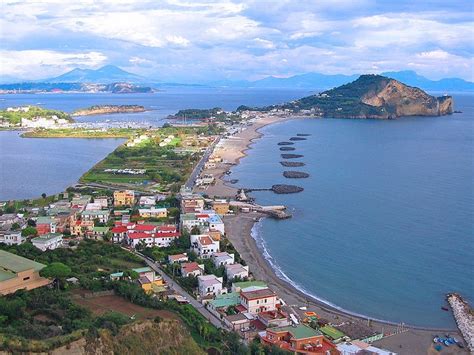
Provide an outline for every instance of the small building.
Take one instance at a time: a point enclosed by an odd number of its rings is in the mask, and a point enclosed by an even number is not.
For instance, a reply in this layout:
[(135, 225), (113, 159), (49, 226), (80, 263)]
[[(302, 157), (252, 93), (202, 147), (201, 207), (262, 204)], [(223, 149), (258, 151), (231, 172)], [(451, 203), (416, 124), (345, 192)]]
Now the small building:
[(109, 227), (98, 227), (94, 226), (88, 235), (89, 237), (89, 238), (97, 240), (102, 240), (104, 237), (109, 231)]
[(198, 283), (199, 295), (202, 297), (219, 295), (227, 291), (222, 287), (223, 281), (223, 277), (218, 277), (214, 275), (202, 275), (198, 277)]
[(49, 233), (56, 233), (56, 224), (53, 217), (38, 217), (36, 221), (36, 229), (38, 233), (38, 235), (43, 235)]
[(240, 313), (236, 313), (238, 314), (226, 315), (223, 317), (223, 321), (228, 327), (234, 331), (245, 331), (249, 329), (250, 328), (251, 320), (246, 314)]
[(204, 209), (205, 201), (203, 197), (199, 195), (191, 194), (185, 194), (181, 196), (181, 211), (184, 213), (193, 213), (198, 212)]
[(18, 290), (23, 289), (30, 290), (44, 286), (50, 283), (49, 279), (44, 278), (39, 275), (39, 271), (45, 267), (45, 265), (39, 263), (23, 257), (1, 250), (0, 251), (0, 295), (4, 295), (16, 292)]
[(225, 314), (225, 311), (230, 307), (234, 307), (240, 304), (240, 297), (238, 293), (232, 292), (231, 293), (223, 294), (215, 296), (215, 298), (209, 301), (206, 306), (208, 310), (221, 320)]
[(212, 203), (212, 207), (215, 212), (219, 215), (225, 215), (229, 213), (229, 210), (230, 206), (228, 202), (224, 201), (215, 201)]
[(226, 252), (215, 252), (212, 256), (212, 260), (215, 266), (218, 268), (218, 267), (227, 265), (234, 264), (235, 260), (234, 254), (230, 254)]
[(114, 191), (114, 196), (113, 194), (114, 200), (114, 205), (115, 207), (128, 206), (133, 206), (135, 202), (135, 194), (133, 190), (123, 190), (119, 191)]
[(191, 238), (191, 248), (200, 258), (207, 259), (211, 257), (215, 253), (219, 251), (219, 242), (214, 240), (208, 235), (191, 235), (190, 240)]
[(248, 278), (249, 274), (249, 266), (244, 266), (238, 263), (236, 264), (225, 265), (225, 270), (227, 278), (230, 280), (237, 278), (243, 279)]
[(265, 325), (266, 328), (271, 327), (279, 327), (286, 326), (290, 325), (290, 321), (287, 314), (280, 310), (276, 310), (274, 311), (262, 312), (258, 313), (257, 317), (260, 322)]
[(142, 208), (138, 209), (140, 217), (147, 218), (166, 218), (168, 214), (167, 213), (167, 209), (165, 208), (158, 208), (153, 207), (149, 208)]
[(263, 312), (273, 311), (277, 309), (277, 305), (279, 305), (279, 301), (275, 292), (268, 288), (263, 289), (259, 289), (250, 291), (241, 291), (240, 296), (241, 304), (247, 311), (252, 314), (257, 314)]
[(260, 337), (261, 341), (265, 344), (278, 347), (293, 353), (314, 354), (339, 354), (339, 352), (336, 348), (336, 346), (326, 339), (324, 337), (322, 333), (308, 326), (300, 324), (296, 326), (290, 326), (271, 328), (267, 328), (265, 332)]
[(192, 276), (196, 277), (204, 274), (204, 265), (200, 264), (196, 262), (186, 262), (181, 264), (181, 273), (182, 277), (187, 277)]
[(110, 211), (106, 210), (84, 210), (81, 214), (81, 219), (85, 221), (94, 221), (98, 220), (101, 223), (107, 223), (109, 219), (110, 215)]
[(154, 196), (140, 196), (139, 202), (139, 206), (149, 207), (157, 205), (156, 204), (156, 197)]
[(209, 216), (208, 220), (207, 220), (209, 227), (210, 230), (216, 230), (222, 233), (223, 234), (225, 234), (225, 228), (224, 223), (220, 217), (216, 214)]
[(127, 232), (128, 230), (127, 226), (116, 226), (111, 229), (112, 237), (112, 242), (116, 243), (120, 243), (126, 239)]
[(9, 231), (11, 232), (0, 233), (0, 243), (2, 243), (8, 245), (19, 245), (25, 242), (26, 238), (21, 235), (21, 232), (17, 232)]
[(33, 238), (31, 241), (34, 246), (39, 249), (43, 251), (49, 250), (53, 250), (61, 246), (62, 246), (63, 240), (63, 235), (59, 233), (49, 233)]
[(362, 322), (356, 321), (348, 321), (333, 327), (336, 329), (345, 334), (349, 339), (354, 341), (357, 340), (367, 343), (371, 343), (375, 341), (379, 340), (383, 338), (383, 333), (375, 330), (369, 326)]
[(384, 355), (398, 355), (390, 350), (381, 349), (373, 346), (367, 343), (359, 341), (352, 341), (350, 342), (346, 342), (338, 344), (337, 348), (341, 355), (363, 354)]
[(180, 254), (168, 255), (168, 261), (170, 264), (177, 263), (188, 262), (189, 259), (188, 258), (187, 253), (184, 253)]
[(268, 288), (267, 284), (263, 281), (260, 281), (256, 280), (254, 281), (248, 281), (234, 282), (232, 285), (232, 292), (239, 292), (244, 291), (249, 288), (260, 289)]

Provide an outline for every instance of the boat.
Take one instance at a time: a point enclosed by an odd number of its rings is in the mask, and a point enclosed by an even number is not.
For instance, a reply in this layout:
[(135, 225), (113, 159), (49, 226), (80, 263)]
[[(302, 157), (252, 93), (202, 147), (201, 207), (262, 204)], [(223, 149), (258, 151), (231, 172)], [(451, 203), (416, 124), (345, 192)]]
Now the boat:
[(443, 306), (440, 308), (444, 311), (449, 311), (449, 308), (445, 306)]

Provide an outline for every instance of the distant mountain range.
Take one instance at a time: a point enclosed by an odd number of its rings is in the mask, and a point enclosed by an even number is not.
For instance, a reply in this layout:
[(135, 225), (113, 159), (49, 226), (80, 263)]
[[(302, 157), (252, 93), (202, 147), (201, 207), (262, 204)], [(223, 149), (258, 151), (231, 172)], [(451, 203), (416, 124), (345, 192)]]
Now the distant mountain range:
[[(222, 87), (245, 88), (287, 88), (285, 89), (298, 88), (312, 90), (333, 88), (356, 80), (360, 74), (350, 75), (344, 75), (340, 74), (330, 75), (318, 73), (309, 73), (297, 75), (286, 78), (280, 78), (271, 76), (255, 81), (237, 80), (239, 81), (227, 80), (223, 80), (204, 83), (189, 84), (171, 83), (160, 82), (160, 81), (143, 77), (139, 75), (128, 72), (114, 65), (108, 65), (95, 70), (91, 69), (81, 69), (77, 68), (59, 76), (35, 81), (35, 83), (96, 83), (107, 84), (119, 82), (126, 82), (138, 84), (146, 84), (153, 87), (178, 86), (199, 86)], [(431, 91), (451, 92), (454, 91), (474, 91), (474, 83), (458, 78), (447, 78), (436, 81), (428, 79), (420, 75), (413, 71), (399, 71), (397, 72), (386, 72), (381, 75), (395, 79), (404, 83), (410, 86), (418, 87), (424, 90)], [(9, 82), (22, 82), (11, 78), (3, 77), (0, 81), (4, 83)], [(0, 85), (0, 90), (3, 86), (4, 85)]]

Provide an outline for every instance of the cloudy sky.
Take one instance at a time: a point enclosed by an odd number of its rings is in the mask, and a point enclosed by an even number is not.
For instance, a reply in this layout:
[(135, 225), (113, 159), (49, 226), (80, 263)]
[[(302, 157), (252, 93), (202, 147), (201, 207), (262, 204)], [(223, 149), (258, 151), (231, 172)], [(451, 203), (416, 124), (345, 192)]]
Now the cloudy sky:
[(55, 76), (74, 68), (97, 68), (106, 64), (115, 64), (126, 70), (158, 80), (187, 82), (208, 81), (223, 79), (257, 79), (271, 75), (283, 77), (309, 72), (333, 74), (373, 73), (396, 70), (413, 70), (429, 78), (458, 77), (474, 81), (474, 0), (399, 0), (395, 1), (355, 0), (140, 0), (133, 1), (117, 0), (62, 0), (28, 1), (2, 0), (0, 15), (0, 76), (33, 79)]

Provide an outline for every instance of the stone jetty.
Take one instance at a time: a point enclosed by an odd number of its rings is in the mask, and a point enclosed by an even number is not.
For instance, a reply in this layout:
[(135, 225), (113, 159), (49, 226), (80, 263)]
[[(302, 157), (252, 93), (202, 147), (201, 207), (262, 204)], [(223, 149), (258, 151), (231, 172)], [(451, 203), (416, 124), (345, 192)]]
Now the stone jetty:
[(455, 320), (460, 331), (464, 338), (471, 353), (474, 353), (474, 312), (470, 305), (457, 293), (447, 294), (447, 300), (450, 305), (452, 309)]
[(279, 151), (293, 151), (297, 148), (291, 147), (284, 147), (286, 146), (278, 148), (281, 150)]
[(293, 171), (284, 171), (283, 174), (284, 177), (287, 178), (307, 178), (310, 176), (309, 174), (305, 172)]
[(294, 142), (290, 142), (282, 141), (284, 142), (280, 142), (276, 145), (283, 146), (290, 145), (294, 145)]
[(311, 136), (311, 134), (303, 133), (297, 133), (297, 136), (300, 137), (304, 137)]
[(292, 185), (276, 184), (278, 185), (273, 185), (271, 189), (274, 192), (278, 194), (288, 194), (302, 192), (304, 189), (301, 187), (296, 186)]
[(280, 161), (280, 164), (285, 167), (301, 167), (306, 165), (305, 163), (301, 162), (296, 162), (284, 161)]
[(294, 159), (303, 157), (303, 155), (299, 154), (281, 154), (281, 157), (284, 159)]
[(293, 141), (300, 141), (307, 140), (306, 138), (302, 137), (292, 137), (288, 140)]

